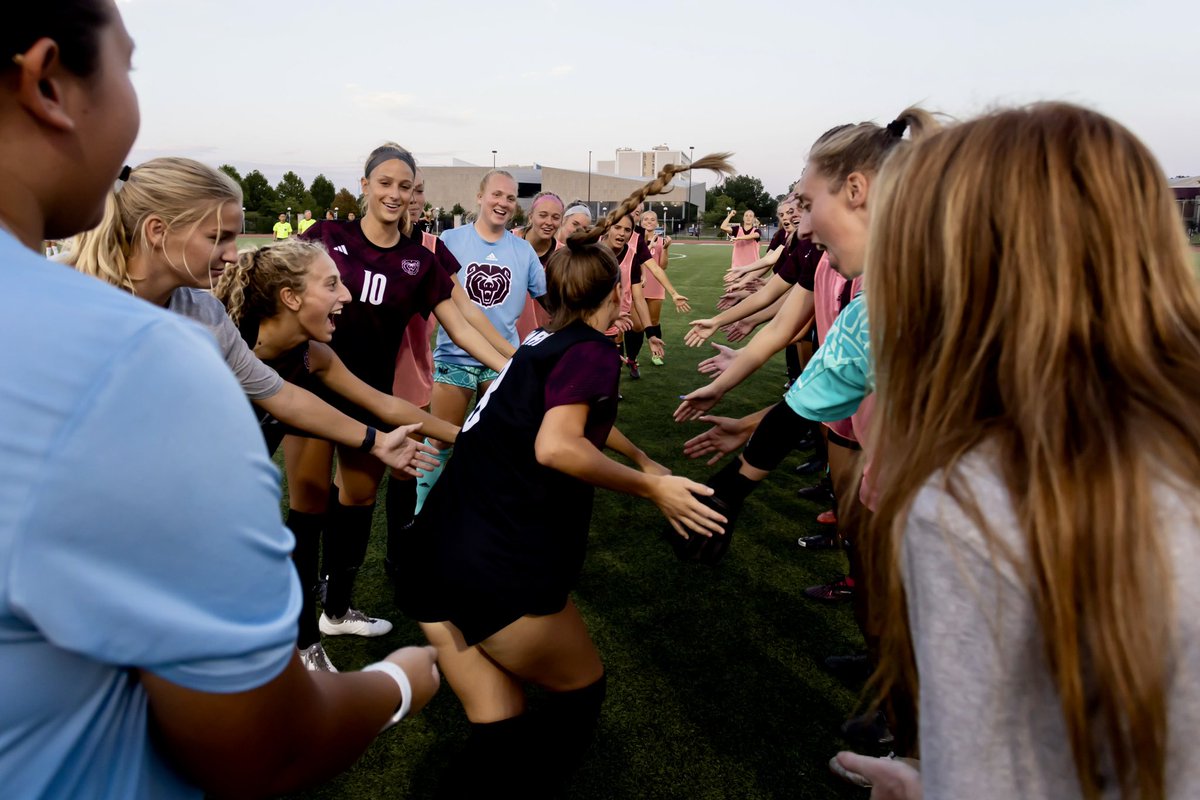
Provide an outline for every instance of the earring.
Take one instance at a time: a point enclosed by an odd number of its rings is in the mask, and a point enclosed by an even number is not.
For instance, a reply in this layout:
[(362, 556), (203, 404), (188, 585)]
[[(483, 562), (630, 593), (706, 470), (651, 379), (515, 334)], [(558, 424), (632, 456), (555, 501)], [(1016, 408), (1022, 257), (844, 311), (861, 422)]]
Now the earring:
[(18, 66), (23, 67), (25, 62), (25, 58), (24, 54), (19, 53), (12, 56), (12, 62)]

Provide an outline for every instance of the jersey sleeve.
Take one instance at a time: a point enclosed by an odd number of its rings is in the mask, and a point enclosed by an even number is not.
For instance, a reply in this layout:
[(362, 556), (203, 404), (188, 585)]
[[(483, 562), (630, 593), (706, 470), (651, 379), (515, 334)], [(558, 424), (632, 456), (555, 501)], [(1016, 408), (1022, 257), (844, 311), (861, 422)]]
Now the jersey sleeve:
[(148, 669), (175, 684), (198, 691), (226, 693), (248, 690), (269, 682), (283, 670), (294, 652), (301, 592), (289, 555), (295, 542), (280, 520), (278, 474), (268, 458), (250, 406), (206, 337), (196, 330), (165, 320), (150, 326), (118, 353), (69, 416), (33, 484), (6, 577), (13, 607), (57, 646), (104, 663)]
[(563, 405), (588, 404), (616, 395), (620, 371), (620, 361), (615, 349), (609, 342), (586, 341), (572, 346), (563, 354), (548, 376), (545, 389), (545, 404), (546, 410)]
[(536, 298), (545, 295), (547, 290), (547, 282), (544, 266), (531, 246), (527, 246), (528, 274), (528, 292), (530, 296)]
[(873, 391), (869, 358), (869, 341), (864, 304), (861, 295), (840, 314), (802, 374), (788, 390), (785, 399), (791, 409), (801, 416), (814, 421), (834, 421), (848, 418), (857, 410), (864, 397)]
[[(433, 268), (427, 269), (422, 280), (417, 289), (417, 298), (416, 309), (426, 319), (436, 306), (451, 296), (453, 289), (452, 275), (436, 265), (436, 260)], [(448, 251), (447, 247), (439, 247), (438, 251)], [(433, 258), (437, 258), (436, 254), (430, 254)]]
[(448, 247), (443, 245), (434, 249), (435, 264), (445, 273), (450, 276), (454, 276), (458, 274), (461, 269), (461, 264)]
[(640, 265), (646, 262), (655, 260), (653, 254), (645, 243), (644, 238), (639, 237), (638, 244), (634, 259), (635, 263)]

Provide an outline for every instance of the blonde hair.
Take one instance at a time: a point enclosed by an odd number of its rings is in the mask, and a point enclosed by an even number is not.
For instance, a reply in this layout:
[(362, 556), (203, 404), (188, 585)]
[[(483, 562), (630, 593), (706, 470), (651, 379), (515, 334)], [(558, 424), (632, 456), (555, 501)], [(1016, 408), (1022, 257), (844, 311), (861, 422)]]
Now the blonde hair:
[[(419, 170), (414, 157), (410, 151), (397, 143), (389, 141), (375, 148), (368, 157), (364, 165), (364, 180), (369, 181), (371, 175), (377, 166), (389, 160), (398, 160), (410, 167), (413, 174), (414, 190), (416, 183), (416, 177)], [(401, 233), (406, 236), (411, 235), (413, 225), (406, 207), (398, 223)], [(362, 208), (358, 209), (361, 213), (369, 213), (369, 205), (365, 191), (362, 202)]]
[[(1064, 104), (1045, 104), (994, 113), (938, 133), (890, 160), (879, 185), (867, 260), (867, 297), (877, 392), (873, 426), (879, 495), (874, 529), (866, 539), (874, 629), (881, 633), (882, 659), (873, 685), (881, 694), (896, 686), (918, 688), (899, 561), (907, 512), (920, 487), (938, 471), (946, 476), (946, 488), (979, 526), (997, 557), (1011, 560), (1027, 583), (1084, 797), (1099, 798), (1101, 766), (1113, 764), (1125, 797), (1162, 798), (1166, 790), (1168, 688), (1174, 655), (1171, 573), (1155, 513), (1154, 485), (1165, 479), (1194, 490), (1200, 479), (1200, 425), (1192, 392), (1200, 383), (1200, 293), (1171, 193), (1152, 154), (1129, 131), (1099, 113)], [(996, 459), (1025, 539), (1024, 555), (1017, 559), (991, 534), (981, 511), (953, 476), (963, 457), (985, 444)], [(1093, 718), (1103, 733), (1092, 737)]]
[(873, 122), (841, 125), (827, 131), (818, 138), (808, 154), (808, 164), (829, 181), (829, 189), (838, 191), (847, 177), (853, 172), (878, 173), (890, 151), (901, 142), (906, 131), (914, 141), (940, 126), (934, 114), (917, 107), (908, 107), (888, 126), (881, 126)]
[(494, 176), (505, 176), (515, 184), (518, 183), (513, 175), (507, 171), (500, 169), (492, 169), (485, 173), (480, 183), (478, 192), (483, 193), (486, 189), (488, 183)]
[(287, 288), (297, 293), (304, 292), (311, 266), (315, 259), (328, 252), (325, 246), (317, 241), (290, 238), (256, 250), (247, 250), (240, 253), (237, 263), (226, 268), (213, 290), (214, 295), (222, 302), (235, 325), (240, 325), (246, 317), (257, 322), (276, 315), (279, 311), (279, 296), (282, 289)]
[(226, 174), (191, 159), (174, 157), (152, 159), (131, 170), (127, 180), (120, 182), (106, 199), (103, 219), (97, 227), (74, 237), (63, 260), (79, 271), (96, 277), (132, 293), (136, 290), (127, 270), (130, 255), (150, 249), (145, 237), (145, 223), (150, 216), (160, 216), (170, 232), (187, 228), (187, 237), (208, 218), (214, 218), (220, 228), (221, 211), (228, 202), (241, 209), (242, 189)]

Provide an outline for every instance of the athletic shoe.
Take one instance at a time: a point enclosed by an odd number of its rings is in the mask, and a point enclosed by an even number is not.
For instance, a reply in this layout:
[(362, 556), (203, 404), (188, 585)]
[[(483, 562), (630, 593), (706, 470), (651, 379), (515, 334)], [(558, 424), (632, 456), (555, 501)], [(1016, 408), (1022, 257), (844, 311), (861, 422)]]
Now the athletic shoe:
[(818, 484), (799, 489), (796, 493), (798, 498), (815, 503), (826, 504), (831, 504), (834, 499), (833, 493), (824, 485)]
[(841, 725), (841, 733), (845, 739), (855, 745), (868, 749), (874, 747), (890, 745), (894, 742), (894, 737), (887, 725), (886, 717), (882, 711), (851, 718)]
[(851, 599), (854, 592), (854, 585), (848, 575), (843, 577), (828, 584), (808, 587), (803, 590), (804, 595), (811, 599), (827, 602), (836, 602)]
[(794, 471), (798, 474), (811, 474), (823, 471), (827, 468), (826, 462), (818, 459), (814, 459), (798, 465)]
[(801, 537), (796, 541), (799, 547), (811, 550), (834, 549), (838, 547), (837, 537), (832, 534), (818, 534), (810, 536)]
[(336, 620), (323, 613), (319, 620), (319, 630), (325, 635), (355, 635), (367, 637), (375, 637), (383, 635), (391, 631), (393, 626), (389, 621), (370, 617), (357, 610), (350, 609), (343, 618)]
[(635, 380), (640, 379), (640, 369), (637, 361), (632, 360), (628, 362), (630, 377)]
[(322, 644), (318, 643), (304, 649), (299, 652), (301, 662), (308, 671), (337, 673), (338, 671), (332, 664), (323, 648)]
[(664, 359), (661, 357), (652, 355), (651, 359), (651, 363), (656, 366), (664, 366)]
[(828, 525), (836, 525), (838, 521), (835, 510), (827, 510), (817, 515), (816, 520), (819, 524)]

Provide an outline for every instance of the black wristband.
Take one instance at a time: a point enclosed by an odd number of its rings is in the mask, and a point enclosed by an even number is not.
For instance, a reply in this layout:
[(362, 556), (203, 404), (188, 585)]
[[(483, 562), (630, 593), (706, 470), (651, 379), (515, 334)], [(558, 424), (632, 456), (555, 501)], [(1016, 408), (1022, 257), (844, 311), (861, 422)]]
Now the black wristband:
[(366, 433), (363, 441), (360, 445), (358, 449), (363, 452), (369, 453), (373, 448), (376, 440), (377, 430), (373, 427), (367, 425)]

